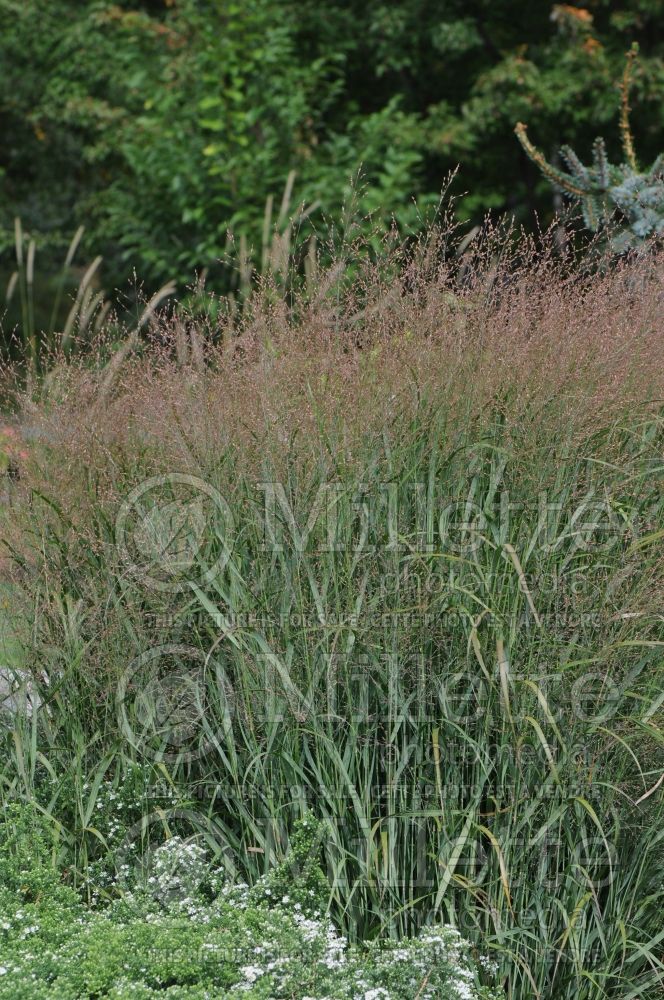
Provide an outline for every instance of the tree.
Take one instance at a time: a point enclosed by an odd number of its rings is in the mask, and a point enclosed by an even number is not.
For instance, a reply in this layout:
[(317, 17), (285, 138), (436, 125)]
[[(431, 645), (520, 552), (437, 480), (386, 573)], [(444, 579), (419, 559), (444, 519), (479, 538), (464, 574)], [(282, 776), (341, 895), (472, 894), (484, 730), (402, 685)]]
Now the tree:
[[(349, 177), (363, 170), (355, 216), (385, 229), (394, 217), (404, 230), (420, 227), (451, 169), (461, 164), (456, 189), (471, 192), (459, 202), (459, 217), (478, 222), (487, 211), (514, 213), (521, 222), (550, 217), (553, 205), (550, 188), (512, 140), (513, 122), (527, 120), (548, 160), (566, 140), (584, 160), (591, 154), (589, 139), (612, 121), (621, 99), (615, 84), (625, 49), (633, 39), (641, 43), (642, 57), (635, 78), (635, 129), (644, 158), (652, 160), (659, 150), (664, 90), (662, 0), (586, 0), (588, 6), (523, 4), (521, 0), (449, 0), (444, 5), (422, 0), (242, 0), (58, 0), (0, 0), (5, 29), (0, 35), (0, 119), (6, 139), (0, 154), (0, 229), (5, 250), (11, 246), (14, 215), (22, 215), (26, 229), (60, 255), (77, 224), (86, 223), (89, 253), (104, 253), (107, 281), (122, 282), (133, 269), (153, 287), (171, 278), (190, 281), (197, 269), (210, 268), (209, 281), (223, 287), (228, 273), (216, 263), (225, 254), (228, 229), (244, 234), (255, 247), (261, 243), (266, 198), (279, 198), (290, 171), (296, 171), (291, 212), (299, 202), (321, 205), (309, 223), (321, 225), (322, 214), (338, 218), (349, 191)], [(608, 141), (607, 156), (615, 161), (619, 143)]]
[(544, 177), (559, 190), (580, 204), (586, 226), (594, 233), (604, 230), (617, 220), (618, 230), (613, 232), (610, 238), (610, 247), (616, 254), (638, 247), (655, 238), (664, 237), (664, 154), (660, 154), (649, 168), (639, 171), (629, 119), (629, 84), (638, 47), (634, 46), (628, 54), (622, 85), (621, 132), (624, 160), (619, 166), (609, 162), (604, 138), (596, 138), (593, 145), (591, 166), (584, 165), (571, 147), (567, 145), (561, 148), (561, 155), (568, 168), (566, 172), (552, 165), (530, 141), (524, 123), (518, 123), (515, 132), (526, 154), (540, 169)]

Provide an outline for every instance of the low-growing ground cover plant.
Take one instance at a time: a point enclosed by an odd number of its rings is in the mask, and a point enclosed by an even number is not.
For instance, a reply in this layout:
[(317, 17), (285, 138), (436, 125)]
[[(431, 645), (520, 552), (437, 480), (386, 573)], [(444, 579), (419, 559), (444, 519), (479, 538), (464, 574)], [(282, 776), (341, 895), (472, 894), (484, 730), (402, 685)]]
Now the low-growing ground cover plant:
[[(429, 928), (453, 924), (472, 948), (498, 964), (497, 979), (509, 997), (654, 998), (661, 992), (663, 876), (662, 593), (663, 275), (661, 254), (629, 260), (594, 275), (531, 244), (470, 244), (461, 262), (433, 238), (405, 254), (319, 274), (319, 289), (286, 299), (267, 290), (250, 295), (240, 320), (218, 324), (195, 359), (178, 350), (178, 320), (157, 322), (109, 374), (84, 358), (63, 360), (41, 396), (31, 398), (31, 418), (40, 428), (2, 528), (12, 562), (12, 605), (39, 707), (4, 717), (0, 797), (32, 802), (44, 817), (56, 866), (94, 914), (121, 912), (136, 879), (153, 877), (153, 858), (165, 841), (201, 847), (229, 885), (243, 884), (258, 909), (291, 894), (293, 879), (286, 861), (293, 824), (311, 810), (325, 825), (316, 884), (326, 895), (324, 911), (352, 949), (426, 950)], [(364, 992), (390, 988), (374, 977)], [(384, 958), (364, 958), (365, 967), (378, 969)], [(195, 882), (201, 855), (189, 855)], [(177, 879), (163, 895), (181, 894)]]
[[(62, 1000), (102, 996), (203, 998), (232, 997), (313, 1000), (409, 1000), (414, 996), (452, 1000), (495, 1000), (499, 992), (481, 984), (478, 967), (457, 930), (448, 926), (429, 927), (414, 941), (351, 950), (325, 915), (326, 885), (316, 859), (299, 869), (296, 858), (311, 855), (317, 843), (318, 825), (311, 817), (301, 820), (283, 869), (288, 869), (288, 893), (283, 892), (280, 873), (269, 874), (252, 887), (229, 883), (222, 873), (205, 863), (203, 848), (174, 836), (155, 851), (149, 878), (137, 877), (111, 906), (101, 910), (85, 909), (75, 891), (64, 886), (49, 856), (48, 841), (33, 810), (9, 805), (0, 818), (0, 997), (12, 1000), (47, 998)], [(484, 978), (491, 966), (484, 961)]]

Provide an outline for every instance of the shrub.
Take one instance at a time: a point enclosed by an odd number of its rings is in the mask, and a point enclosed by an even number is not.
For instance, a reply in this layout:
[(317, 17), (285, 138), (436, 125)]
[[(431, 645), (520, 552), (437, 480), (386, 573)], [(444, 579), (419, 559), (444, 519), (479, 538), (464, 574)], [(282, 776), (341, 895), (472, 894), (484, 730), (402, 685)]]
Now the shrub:
[[(8, 807), (0, 823), (0, 867), (3, 887), (0, 897), (0, 999), (33, 1000), (40, 997), (64, 1000), (97, 996), (209, 998), (215, 997), (286, 998), (305, 1000), (410, 1000), (414, 995), (439, 1000), (489, 1000), (498, 993), (480, 984), (478, 969), (458, 932), (450, 927), (430, 928), (416, 941), (351, 951), (320, 910), (307, 915), (298, 897), (311, 901), (308, 886), (312, 873), (291, 875), (289, 895), (270, 894), (269, 885), (277, 889), (281, 876), (264, 880), (262, 901), (244, 885), (233, 886), (202, 862), (202, 850), (174, 836), (155, 851), (152, 877), (106, 910), (88, 911), (60, 882), (58, 873), (47, 863), (44, 838), (34, 833), (35, 811)], [(295, 835), (293, 864), (310, 850), (319, 828), (312, 819), (304, 819)], [(216, 892), (207, 898), (197, 888), (204, 879)]]

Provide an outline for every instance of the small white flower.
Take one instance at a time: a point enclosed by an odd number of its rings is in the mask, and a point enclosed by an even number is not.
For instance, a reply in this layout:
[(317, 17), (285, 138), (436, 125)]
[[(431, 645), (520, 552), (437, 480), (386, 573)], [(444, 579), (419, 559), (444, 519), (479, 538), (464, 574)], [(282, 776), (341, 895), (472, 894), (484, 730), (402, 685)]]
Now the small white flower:
[(242, 968), (242, 973), (246, 981), (252, 983), (256, 981), (260, 976), (264, 974), (262, 968), (255, 966), (247, 966)]

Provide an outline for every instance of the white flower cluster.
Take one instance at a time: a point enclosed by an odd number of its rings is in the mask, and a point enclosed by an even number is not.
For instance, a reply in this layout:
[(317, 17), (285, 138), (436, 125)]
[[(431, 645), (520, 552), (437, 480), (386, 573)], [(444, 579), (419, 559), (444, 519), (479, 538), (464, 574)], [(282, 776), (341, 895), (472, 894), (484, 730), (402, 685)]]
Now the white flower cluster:
[[(305, 882), (282, 875), (258, 888), (231, 882), (221, 870), (209, 868), (202, 846), (175, 836), (147, 855), (146, 871), (127, 862), (120, 878), (126, 887), (137, 874), (136, 886), (102, 909), (88, 909), (56, 879), (45, 891), (54, 893), (48, 904), (22, 901), (10, 892), (0, 896), (0, 1000), (32, 1000), (32, 996), (72, 996), (107, 995), (160, 997), (166, 984), (176, 984), (200, 971), (199, 995), (230, 996), (294, 997), (303, 1000), (438, 1000), (489, 1000), (500, 995), (480, 988), (478, 968), (460, 932), (449, 926), (428, 927), (412, 940), (376, 941), (364, 947), (350, 945), (327, 916), (316, 914), (321, 897)], [(487, 974), (496, 971), (487, 959), (482, 963)], [(20, 885), (23, 868), (16, 868)]]
[[(148, 855), (147, 866), (144, 859), (137, 883), (136, 889), (147, 893), (164, 906), (179, 905), (194, 918), (198, 911), (195, 900), (196, 893), (208, 870), (205, 849), (192, 842), (187, 842), (175, 835)], [(119, 865), (117, 883), (124, 883), (131, 873), (131, 865)], [(130, 899), (129, 893), (125, 898), (129, 903)]]

